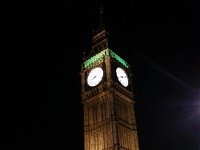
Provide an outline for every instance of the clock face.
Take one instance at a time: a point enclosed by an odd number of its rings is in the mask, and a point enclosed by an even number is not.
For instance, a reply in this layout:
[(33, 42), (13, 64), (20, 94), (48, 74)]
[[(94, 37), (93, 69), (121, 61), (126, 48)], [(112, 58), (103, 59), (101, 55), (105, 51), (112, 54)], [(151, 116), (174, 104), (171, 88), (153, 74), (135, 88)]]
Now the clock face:
[(128, 78), (128, 77), (126, 73), (122, 68), (118, 67), (116, 70), (116, 74), (119, 81), (124, 87), (127, 87), (128, 85), (128, 81), (129, 83)]
[(93, 69), (89, 72), (89, 74), (87, 78), (87, 82), (89, 86), (93, 87), (99, 84), (100, 80), (101, 81), (103, 77), (103, 69), (101, 67), (97, 67)]

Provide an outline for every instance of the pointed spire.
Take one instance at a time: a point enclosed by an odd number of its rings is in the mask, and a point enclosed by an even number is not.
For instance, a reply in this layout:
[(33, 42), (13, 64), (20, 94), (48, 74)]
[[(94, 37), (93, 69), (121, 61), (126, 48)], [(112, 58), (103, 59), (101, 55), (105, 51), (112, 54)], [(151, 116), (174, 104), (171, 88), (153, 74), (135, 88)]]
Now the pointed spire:
[(104, 10), (102, 5), (100, 8), (100, 14), (103, 15), (103, 12)]
[(95, 53), (101, 52), (100, 51), (105, 49), (108, 48), (108, 34), (105, 28), (104, 18), (103, 17), (103, 13), (104, 11), (102, 5), (99, 10), (100, 10), (100, 14), (99, 23), (96, 30), (95, 31), (94, 33), (93, 31), (92, 46), (92, 52)]
[(103, 16), (104, 10), (102, 5), (100, 8), (100, 18), (99, 23), (97, 28), (96, 33), (101, 32), (103, 30), (105, 30), (105, 25)]

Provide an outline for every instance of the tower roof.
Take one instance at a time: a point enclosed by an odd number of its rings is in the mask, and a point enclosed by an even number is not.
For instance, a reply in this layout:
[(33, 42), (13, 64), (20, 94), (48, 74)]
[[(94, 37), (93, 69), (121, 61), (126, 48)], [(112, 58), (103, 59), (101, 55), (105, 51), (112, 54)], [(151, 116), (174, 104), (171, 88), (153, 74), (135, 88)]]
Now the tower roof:
[(98, 25), (96, 29), (95, 31), (94, 29), (92, 40), (92, 46), (91, 55), (98, 53), (101, 51), (106, 49), (107, 47), (108, 49), (108, 33), (106, 32), (104, 19), (103, 16), (103, 7), (100, 7), (100, 16)]
[(105, 30), (105, 24), (103, 16), (103, 12), (104, 10), (102, 6), (100, 8), (100, 17), (98, 26), (95, 32), (96, 33), (101, 32), (101, 31)]

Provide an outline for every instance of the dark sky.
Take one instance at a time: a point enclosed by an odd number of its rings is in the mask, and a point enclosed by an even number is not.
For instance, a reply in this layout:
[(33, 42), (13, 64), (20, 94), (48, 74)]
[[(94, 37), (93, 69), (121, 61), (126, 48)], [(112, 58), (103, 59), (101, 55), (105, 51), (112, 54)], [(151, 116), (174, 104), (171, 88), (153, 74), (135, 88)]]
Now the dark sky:
[[(80, 75), (83, 52), (89, 53), (91, 46), (92, 30), (98, 26), (100, 1), (91, 2), (87, 1), (66, 1), (64, 2), (32, 2), (23, 13), (24, 19), (27, 20), (23, 24), (13, 21), (13, 24), (17, 24), (16, 31), (21, 36), (14, 36), (14, 43), (11, 44), (14, 49), (6, 51), (6, 61), (4, 62), (3, 99), (1, 107), (1, 144), (10, 147), (26, 148), (30, 150), (46, 149), (67, 150), (65, 149), (83, 150), (83, 117), (81, 100)], [(110, 0), (109, 2), (103, 0), (104, 12), (104, 18), (107, 29), (110, 35), (110, 48), (130, 63), (133, 76), (133, 84), (135, 96), (135, 109), (137, 122), (140, 150), (200, 150), (200, 27), (200, 3), (194, 0), (176, 1), (142, 0), (126, 1), (126, 2)]]

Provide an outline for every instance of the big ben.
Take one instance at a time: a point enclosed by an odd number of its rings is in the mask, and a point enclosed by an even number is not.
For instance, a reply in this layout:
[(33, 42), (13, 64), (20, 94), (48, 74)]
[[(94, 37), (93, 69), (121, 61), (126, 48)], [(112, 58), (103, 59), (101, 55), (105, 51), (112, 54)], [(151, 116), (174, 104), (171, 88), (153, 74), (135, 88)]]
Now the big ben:
[(101, 11), (100, 22), (97, 28), (93, 34), (92, 41), (92, 49), (90, 54), (84, 58), (82, 65), (81, 72), (81, 92), (83, 108), (84, 126), (84, 150), (139, 150), (138, 138), (137, 133), (136, 120), (134, 110), (134, 95), (132, 89), (132, 78), (131, 73), (130, 66), (125, 60), (112, 50), (110, 49), (109, 45), (108, 36), (103, 19), (103, 15)]

